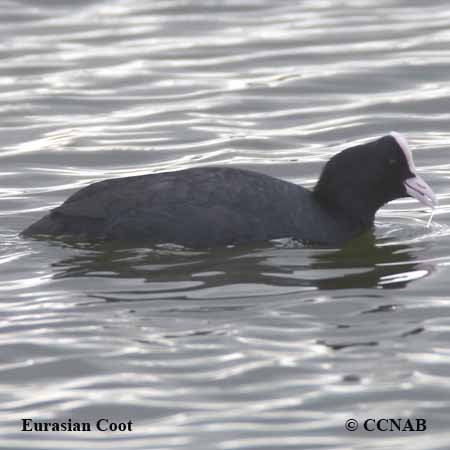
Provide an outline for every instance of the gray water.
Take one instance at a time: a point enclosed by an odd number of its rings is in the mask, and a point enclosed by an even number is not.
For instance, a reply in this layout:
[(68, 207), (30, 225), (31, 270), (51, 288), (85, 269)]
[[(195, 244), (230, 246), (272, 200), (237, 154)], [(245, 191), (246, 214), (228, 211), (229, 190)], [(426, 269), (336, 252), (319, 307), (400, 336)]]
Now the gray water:
[[(450, 449), (450, 302), (449, 291), (450, 237), (449, 229), (450, 5), (440, 1), (373, 0), (359, 1), (208, 0), (37, 1), (1, 0), (0, 31), (0, 233), (2, 237), (0, 251), (0, 447), (7, 449), (194, 449), (198, 450), (291, 449)], [(411, 198), (391, 203), (378, 213), (375, 231), (339, 249), (309, 248), (287, 241), (197, 252), (169, 245), (152, 248), (21, 239), (17, 233), (79, 188), (100, 179), (210, 165), (225, 165), (252, 169), (311, 187), (328, 157), (349, 145), (375, 138), (395, 129), (408, 136), (419, 171), (437, 193), (440, 203), (430, 228), (425, 227), (430, 213)], [(133, 421), (132, 432), (21, 432), (21, 418), (45, 421), (95, 421), (102, 417), (117, 421)], [(426, 432), (348, 432), (343, 425), (349, 419), (425, 418)]]

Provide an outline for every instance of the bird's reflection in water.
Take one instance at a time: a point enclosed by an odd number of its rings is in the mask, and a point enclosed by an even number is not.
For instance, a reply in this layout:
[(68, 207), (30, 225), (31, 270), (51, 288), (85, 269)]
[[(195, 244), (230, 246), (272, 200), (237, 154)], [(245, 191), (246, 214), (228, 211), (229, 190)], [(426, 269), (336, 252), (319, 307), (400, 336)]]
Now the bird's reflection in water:
[(80, 250), (76, 254), (53, 264), (56, 277), (61, 278), (86, 276), (94, 276), (131, 279), (138, 278), (148, 283), (173, 283), (191, 281), (202, 283), (204, 287), (216, 287), (242, 284), (249, 285), (295, 286), (315, 288), (323, 290), (336, 289), (382, 287), (381, 288), (403, 288), (412, 280), (426, 276), (433, 270), (432, 264), (416, 262), (416, 253), (418, 249), (407, 244), (388, 243), (375, 239), (373, 233), (369, 232), (339, 248), (322, 248), (303, 246), (292, 247), (268, 243), (261, 245), (250, 245), (203, 250), (191, 250), (177, 246), (131, 247), (117, 243), (80, 244), (72, 241), (58, 242)]
[[(216, 317), (216, 313), (252, 320), (260, 307), (274, 308), (283, 315), (302, 317), (306, 314), (313, 323), (327, 323), (318, 327), (315, 342), (333, 351), (354, 347), (377, 348), (378, 340), (363, 327), (356, 326), (365, 316), (370, 322), (374, 317), (372, 313), (394, 313), (398, 305), (382, 289), (403, 288), (415, 277), (407, 276), (413, 273), (425, 276), (433, 270), (432, 264), (419, 261), (420, 249), (416, 246), (375, 238), (372, 233), (368, 233), (340, 248), (322, 248), (274, 243), (259, 245), (196, 251), (169, 245), (149, 248), (143, 246), (138, 248), (114, 243), (82, 244), (68, 241), (55, 243), (70, 247), (70, 256), (53, 264), (54, 276), (61, 279), (82, 278), (96, 280), (96, 286), (86, 294), (95, 302), (154, 301), (152, 308), (157, 308), (159, 314), (186, 317)], [(334, 299), (329, 304), (324, 318), (313, 308), (324, 290), (327, 298)], [(409, 327), (394, 332), (399, 339), (422, 331), (419, 323)], [(211, 334), (223, 328), (205, 327), (203, 323), (198, 327), (191, 327), (189, 333)], [(359, 313), (348, 315), (341, 311), (341, 300), (349, 301)], [(179, 336), (185, 336), (186, 330), (181, 330)], [(305, 326), (302, 318), (298, 325)]]

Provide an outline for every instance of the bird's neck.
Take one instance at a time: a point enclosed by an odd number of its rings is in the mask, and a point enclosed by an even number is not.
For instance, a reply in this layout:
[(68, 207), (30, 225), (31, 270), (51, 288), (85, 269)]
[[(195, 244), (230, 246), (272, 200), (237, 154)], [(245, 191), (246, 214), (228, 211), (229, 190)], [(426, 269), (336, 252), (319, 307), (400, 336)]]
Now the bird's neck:
[(375, 214), (381, 205), (375, 204), (371, 204), (365, 199), (359, 198), (359, 195), (349, 196), (349, 200), (343, 201), (344, 200), (339, 201), (334, 198), (331, 201), (328, 196), (322, 195), (320, 191), (315, 190), (314, 194), (321, 207), (332, 217), (339, 222), (353, 231), (356, 232), (371, 228), (374, 224)]

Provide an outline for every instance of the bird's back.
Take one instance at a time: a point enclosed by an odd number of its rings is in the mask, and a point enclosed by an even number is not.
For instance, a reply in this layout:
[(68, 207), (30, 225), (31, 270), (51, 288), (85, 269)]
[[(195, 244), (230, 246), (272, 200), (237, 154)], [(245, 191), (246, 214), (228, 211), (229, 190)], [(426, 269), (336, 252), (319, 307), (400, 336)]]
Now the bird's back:
[(336, 238), (336, 226), (329, 217), (322, 217), (326, 214), (319, 208), (311, 192), (294, 184), (255, 172), (239, 169), (210, 167), (188, 169), (180, 171), (114, 179), (95, 183), (77, 192), (48, 215), (25, 230), (24, 234), (69, 234), (95, 238), (129, 240), (142, 240), (154, 242), (173, 242), (191, 246), (206, 246), (266, 240), (291, 236), (307, 241), (326, 242), (332, 234)]

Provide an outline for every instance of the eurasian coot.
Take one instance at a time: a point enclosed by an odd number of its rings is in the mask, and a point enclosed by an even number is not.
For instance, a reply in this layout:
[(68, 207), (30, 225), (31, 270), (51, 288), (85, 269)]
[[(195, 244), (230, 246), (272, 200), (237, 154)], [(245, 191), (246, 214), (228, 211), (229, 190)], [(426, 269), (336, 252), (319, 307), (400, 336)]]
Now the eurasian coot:
[(77, 192), (43, 218), (31, 225), (23, 232), (23, 236), (42, 235), (67, 235), (90, 240), (100, 239), (182, 244), (191, 247), (204, 247), (262, 241), (285, 237), (292, 237), (304, 242), (323, 244), (339, 244), (372, 227), (376, 211), (387, 202), (402, 197), (412, 196), (424, 204), (433, 207), (437, 204), (436, 195), (417, 173), (406, 139), (401, 134), (394, 132), (377, 140), (349, 148), (332, 157), (326, 164), (316, 185), (312, 191), (295, 184), (252, 171), (222, 167), (207, 167), (107, 180), (95, 183)]

